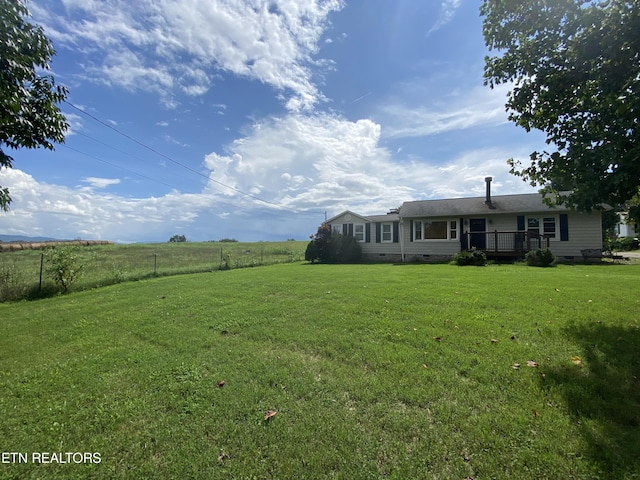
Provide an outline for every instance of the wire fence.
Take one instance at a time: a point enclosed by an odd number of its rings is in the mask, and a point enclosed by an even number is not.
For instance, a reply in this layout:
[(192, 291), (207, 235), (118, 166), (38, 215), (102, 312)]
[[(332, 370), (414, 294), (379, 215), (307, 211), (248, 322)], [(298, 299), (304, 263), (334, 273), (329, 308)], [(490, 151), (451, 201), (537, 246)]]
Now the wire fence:
[[(78, 246), (74, 247), (81, 274), (69, 289), (76, 291), (130, 281), (134, 281), (154, 277), (235, 269), (303, 261), (307, 242), (286, 241), (249, 243), (229, 242), (184, 243)], [(49, 296), (59, 291), (50, 274), (51, 264), (46, 250), (16, 250), (0, 252), (0, 302), (15, 300), (40, 298)]]

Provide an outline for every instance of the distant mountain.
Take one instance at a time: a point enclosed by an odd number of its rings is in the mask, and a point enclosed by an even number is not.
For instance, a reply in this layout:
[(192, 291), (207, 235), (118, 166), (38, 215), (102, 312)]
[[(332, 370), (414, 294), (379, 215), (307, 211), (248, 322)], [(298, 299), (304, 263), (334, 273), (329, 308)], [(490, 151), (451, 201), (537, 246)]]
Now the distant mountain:
[(60, 239), (49, 238), (47, 237), (34, 237), (18, 235), (6, 235), (0, 234), (0, 242), (40, 242), (55, 241)]

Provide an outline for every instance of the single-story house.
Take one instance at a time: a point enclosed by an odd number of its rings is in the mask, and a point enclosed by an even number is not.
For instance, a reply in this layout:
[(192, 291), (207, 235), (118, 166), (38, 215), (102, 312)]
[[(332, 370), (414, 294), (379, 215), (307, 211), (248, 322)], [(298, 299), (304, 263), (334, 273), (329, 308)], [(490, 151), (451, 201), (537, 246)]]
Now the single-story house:
[(600, 212), (583, 213), (561, 206), (553, 208), (544, 203), (542, 195), (537, 193), (491, 196), (491, 177), (486, 177), (486, 197), (414, 201), (404, 202), (398, 211), (392, 211), (385, 215), (364, 216), (348, 210), (325, 221), (334, 232), (354, 236), (361, 244), (363, 255), (366, 259), (381, 261), (439, 261), (449, 259), (460, 251), (475, 249), (484, 251), (488, 257), (523, 257), (527, 251), (538, 248), (549, 248), (560, 261), (565, 260), (582, 259), (581, 250), (602, 249), (602, 221)]

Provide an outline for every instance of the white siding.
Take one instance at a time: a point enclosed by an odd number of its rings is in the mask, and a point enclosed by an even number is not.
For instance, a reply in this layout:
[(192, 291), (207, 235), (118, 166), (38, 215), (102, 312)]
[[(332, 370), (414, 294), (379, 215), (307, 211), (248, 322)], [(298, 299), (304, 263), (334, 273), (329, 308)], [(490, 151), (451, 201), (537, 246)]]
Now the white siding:
[[(526, 213), (523, 217), (548, 217), (552, 216), (556, 218), (556, 238), (550, 240), (549, 247), (556, 256), (563, 257), (581, 257), (580, 251), (584, 249), (597, 249), (602, 248), (602, 237), (601, 216), (600, 212), (594, 212), (590, 214), (574, 212), (566, 212), (568, 221), (568, 241), (560, 241), (560, 213), (546, 211), (537, 213)], [(461, 239), (451, 240), (417, 240), (411, 241), (410, 220), (418, 221), (452, 219), (451, 217), (433, 219), (405, 219), (402, 230), (405, 256), (411, 257), (418, 256), (429, 256), (454, 255), (462, 249)], [(463, 217), (462, 231), (457, 235), (460, 237), (469, 231), (468, 221), (471, 218), (485, 218), (487, 232), (516, 232), (518, 228), (518, 215), (510, 214), (498, 214), (494, 215)], [(487, 241), (486, 250), (494, 249), (494, 235), (487, 235)]]

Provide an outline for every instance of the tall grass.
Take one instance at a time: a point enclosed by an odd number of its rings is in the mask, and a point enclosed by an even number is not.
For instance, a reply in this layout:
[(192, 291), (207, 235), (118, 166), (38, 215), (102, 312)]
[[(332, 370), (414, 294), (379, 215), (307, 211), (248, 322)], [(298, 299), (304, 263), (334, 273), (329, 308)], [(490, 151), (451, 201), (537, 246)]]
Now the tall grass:
[[(76, 291), (129, 281), (139, 280), (151, 277), (203, 272), (294, 262), (303, 260), (307, 242), (259, 242), (255, 243), (221, 242), (108, 245), (77, 247), (81, 263), (84, 267), (82, 276), (72, 285), (71, 289)], [(0, 252), (0, 301), (45, 297), (57, 292), (55, 285), (46, 273), (46, 260), (42, 263), (42, 252), (34, 250)], [(44, 271), (41, 278), (41, 265)]]

